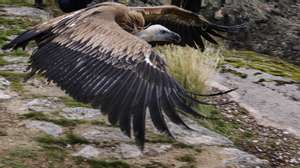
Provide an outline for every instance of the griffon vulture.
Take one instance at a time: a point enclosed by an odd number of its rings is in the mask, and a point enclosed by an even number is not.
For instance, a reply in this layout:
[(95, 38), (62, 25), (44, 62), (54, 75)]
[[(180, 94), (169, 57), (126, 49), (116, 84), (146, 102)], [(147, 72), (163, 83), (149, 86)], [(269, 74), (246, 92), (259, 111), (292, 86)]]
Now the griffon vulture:
[[(54, 82), (67, 93), (79, 101), (90, 104), (94, 107), (100, 108), (103, 113), (107, 114), (110, 122), (118, 125), (125, 134), (130, 137), (132, 128), (137, 145), (143, 148), (145, 139), (145, 123), (146, 109), (148, 109), (153, 123), (158, 130), (172, 136), (165, 121), (165, 116), (175, 123), (187, 127), (181, 118), (179, 114), (189, 114), (202, 117), (186, 103), (202, 103), (192, 97), (167, 73), (165, 60), (157, 53), (148, 42), (179, 42), (181, 37), (184, 43), (189, 45), (198, 44), (203, 47), (201, 38), (203, 37), (214, 43), (211, 35), (219, 35), (214, 31), (225, 31), (225, 28), (211, 24), (198, 15), (174, 6), (142, 7), (129, 7), (115, 3), (103, 3), (58, 17), (36, 26), (20, 35), (2, 48), (6, 49), (24, 47), (32, 40), (36, 41), (38, 48), (31, 56), (30, 63), (31, 74), (39, 73), (43, 75), (49, 80)], [(145, 22), (155, 24), (145, 29)]]

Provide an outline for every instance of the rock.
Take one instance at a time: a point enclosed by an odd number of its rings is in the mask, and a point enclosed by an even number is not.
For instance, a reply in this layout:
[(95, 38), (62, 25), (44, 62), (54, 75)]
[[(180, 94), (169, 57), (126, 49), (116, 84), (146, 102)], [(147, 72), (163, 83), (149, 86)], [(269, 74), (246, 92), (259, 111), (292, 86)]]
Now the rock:
[(3, 15), (16, 16), (20, 16), (24, 17), (25, 16), (33, 18), (41, 19), (41, 20), (45, 21), (51, 18), (51, 15), (47, 12), (36, 8), (26, 7), (20, 7), (4, 6), (5, 7), (1, 7), (0, 10), (1, 11), (0, 14)]
[(35, 112), (54, 112), (59, 110), (62, 106), (62, 104), (58, 102), (57, 103), (58, 99), (54, 97), (55, 98), (41, 99), (34, 99), (28, 102), (27, 102), (25, 106), (26, 106), (28, 110)]
[(259, 159), (255, 156), (239, 150), (240, 149), (230, 148), (224, 148), (218, 152), (223, 155), (227, 155), (228, 157), (224, 162), (225, 167), (231, 167), (250, 168), (257, 168), (262, 167), (260, 168), (265, 168), (269, 167), (269, 165), (268, 161)]
[(93, 120), (97, 119), (102, 116), (100, 110), (96, 109), (80, 107), (77, 107), (73, 108), (64, 108), (61, 115), (66, 118), (68, 119), (77, 120)]
[(126, 144), (124, 144), (124, 143), (120, 145), (122, 157), (126, 159), (136, 158), (142, 156), (142, 152), (141, 151), (136, 145)]
[(189, 126), (196, 131), (194, 131), (188, 130), (171, 122), (168, 122), (169, 127), (171, 131), (175, 137), (178, 141), (184, 143), (184, 144), (195, 145), (199, 146), (200, 145), (207, 145), (212, 146), (210, 145), (219, 146), (232, 146), (233, 144), (229, 139), (205, 128), (196, 124), (192, 121), (191, 120), (187, 120), (186, 122), (188, 126)]
[(99, 155), (100, 154), (101, 154), (99, 150), (96, 148), (90, 145), (86, 145), (77, 152), (73, 154), (73, 156), (77, 156), (78, 158), (78, 156), (83, 157), (89, 159), (97, 158)]
[(12, 99), (12, 96), (11, 96), (7, 94), (3, 91), (0, 90), (0, 102), (6, 101)]
[(172, 148), (172, 145), (166, 144), (147, 144), (144, 150), (143, 155), (148, 156), (154, 157), (155, 156), (161, 155), (165, 153)]
[(35, 129), (39, 130), (49, 135), (54, 136), (56, 137), (61, 135), (63, 134), (63, 130), (62, 127), (59, 126), (53, 123), (49, 122), (40, 121), (36, 121), (28, 120), (29, 121), (25, 121), (25, 124), (26, 128)]
[(23, 57), (19, 56), (17, 57), (9, 56), (5, 56), (1, 58), (3, 59), (3, 60), (9, 63), (17, 64), (18, 63), (27, 63), (29, 61), (29, 57)]
[(240, 49), (253, 50), (257, 52), (275, 56), (279, 56), (291, 62), (292, 63), (300, 65), (299, 39), (300, 37), (300, 4), (296, 0), (277, 1), (247, 0), (239, 1), (241, 0), (204, 0), (203, 7), (200, 12), (202, 14), (209, 20), (213, 20), (219, 24), (232, 25), (247, 23), (245, 29), (238, 32), (229, 34), (230, 38), (235, 40), (230, 40), (229, 43), (230, 47)]
[(10, 85), (10, 81), (9, 81), (3, 77), (0, 76), (0, 90), (4, 90), (5, 89)]
[[(300, 117), (299, 111), (300, 107), (300, 95), (299, 84), (295, 83), (288, 79), (283, 78), (278, 76), (274, 76), (254, 69), (238, 68), (226, 65), (226, 69), (229, 69), (239, 73), (246, 74), (248, 78), (242, 78), (238, 76), (231, 73), (223, 73), (219, 75), (215, 81), (219, 82), (212, 82), (212, 87), (215, 87), (221, 90), (225, 90), (229, 88), (233, 88), (238, 87), (239, 89), (229, 94), (232, 100), (233, 101), (238, 103), (242, 107), (249, 111), (251, 115), (253, 115), (259, 124), (266, 126), (271, 126), (281, 130), (284, 129), (300, 137), (300, 127), (299, 123)], [(278, 84), (279, 82), (284, 84)]]
[(87, 140), (92, 143), (103, 142), (113, 142), (111, 143), (118, 142), (132, 142), (132, 140), (126, 136), (121, 132), (119, 128), (111, 127), (89, 126), (91, 127), (85, 127), (77, 128), (74, 133), (83, 138)]
[(24, 73), (26, 71), (27, 65), (23, 64), (10, 64), (6, 65), (0, 66), (0, 71), (10, 71), (20, 73)]

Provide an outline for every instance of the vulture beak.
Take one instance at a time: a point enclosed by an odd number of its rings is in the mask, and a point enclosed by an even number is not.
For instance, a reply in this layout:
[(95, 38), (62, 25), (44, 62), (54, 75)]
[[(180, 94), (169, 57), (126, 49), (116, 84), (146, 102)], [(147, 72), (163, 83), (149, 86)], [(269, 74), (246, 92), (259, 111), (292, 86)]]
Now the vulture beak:
[(182, 40), (180, 35), (174, 32), (170, 33), (170, 40), (168, 41), (176, 43), (180, 43), (181, 41)]

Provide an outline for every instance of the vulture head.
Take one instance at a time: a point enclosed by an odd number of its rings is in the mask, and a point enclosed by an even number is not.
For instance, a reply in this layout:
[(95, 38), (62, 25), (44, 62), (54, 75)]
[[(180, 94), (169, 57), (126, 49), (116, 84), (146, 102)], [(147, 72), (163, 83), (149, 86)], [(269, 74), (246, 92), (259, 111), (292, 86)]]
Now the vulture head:
[(135, 34), (135, 35), (144, 40), (150, 43), (151, 42), (164, 42), (177, 43), (181, 42), (181, 36), (178, 34), (172, 31), (161, 25), (155, 24), (157, 25), (152, 25), (147, 28), (146, 29), (139, 32)]

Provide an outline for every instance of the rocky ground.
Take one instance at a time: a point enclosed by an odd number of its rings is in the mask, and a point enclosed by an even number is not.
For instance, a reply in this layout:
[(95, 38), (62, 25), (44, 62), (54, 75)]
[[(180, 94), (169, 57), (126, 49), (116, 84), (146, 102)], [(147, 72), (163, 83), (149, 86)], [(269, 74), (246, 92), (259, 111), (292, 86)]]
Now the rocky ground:
[[(156, 132), (148, 121), (147, 146), (143, 153), (135, 146), (133, 140), (126, 137), (117, 128), (110, 125), (100, 111), (75, 101), (63, 93), (60, 89), (49, 83), (44, 78), (37, 76), (24, 84), (23, 80), (29, 55), (32, 50), (33, 45), (25, 52), (20, 50), (12, 52), (0, 51), (0, 162), (0, 167), (92, 167), (113, 168), (118, 167), (122, 168), (133, 167), (161, 168), (166, 167), (191, 168), (201, 168), (244, 167), (248, 168), (283, 167), (300, 167), (300, 141), (298, 137), (286, 128), (262, 122), (244, 106), (245, 102), (236, 100), (236, 103), (216, 107), (210, 106), (201, 106), (202, 111), (209, 117), (205, 120), (193, 120), (186, 118), (187, 123), (196, 130), (191, 132), (170, 123), (171, 130), (176, 137), (176, 141)], [(12, 8), (1, 8), (0, 44), (1, 45), (28, 27), (49, 16), (48, 14), (36, 9), (21, 8), (25, 11), (36, 13), (41, 12), (36, 15), (15, 16)], [(221, 75), (236, 81), (248, 78), (253, 72), (246, 73), (242, 68), (236, 69), (238, 64), (237, 58), (226, 57), (227, 64), (223, 66), (228, 70)], [(234, 100), (234, 96), (230, 95), (222, 97), (210, 99), (210, 101), (219, 102)], [(288, 74), (282, 77), (295, 81), (299, 80), (298, 73)], [(299, 101), (298, 94), (290, 95), (298, 89), (286, 92), (288, 97), (294, 101)], [(294, 82), (270, 78), (277, 81), (297, 86)], [(260, 68), (262, 73), (275, 74), (267, 69)], [(232, 86), (222, 82), (223, 86), (217, 85), (219, 88)], [(290, 124), (297, 130), (297, 120)], [(264, 76), (258, 79), (271, 79)], [(248, 79), (249, 83), (258, 82)], [(282, 125), (288, 126), (288, 121)], [(259, 85), (266, 82), (261, 80)], [(270, 117), (269, 113), (262, 114)], [(271, 84), (267, 87), (276, 87)], [(274, 123), (283, 122), (274, 120)], [(279, 88), (270, 88), (276, 90)]]

